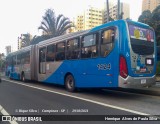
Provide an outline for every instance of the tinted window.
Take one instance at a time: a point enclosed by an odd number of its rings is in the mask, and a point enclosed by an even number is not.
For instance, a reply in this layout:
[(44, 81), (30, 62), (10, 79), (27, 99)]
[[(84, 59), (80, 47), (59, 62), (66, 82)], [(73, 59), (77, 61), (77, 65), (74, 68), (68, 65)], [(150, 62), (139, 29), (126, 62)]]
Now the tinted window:
[(67, 43), (67, 56), (66, 54), (67, 59), (78, 59), (80, 57), (79, 53), (80, 55), (79, 46), (79, 39), (77, 38), (75, 39), (69, 40)]
[(47, 47), (46, 60), (47, 62), (52, 61), (56, 60), (55, 59), (55, 45), (51, 45)]
[(154, 32), (150, 29), (139, 27), (135, 25), (129, 24), (129, 30), (131, 45), (132, 49), (134, 52), (135, 53), (141, 55), (152, 55), (154, 52)]
[(21, 64), (21, 54), (20, 54), (18, 55), (17, 56), (17, 65)]
[(92, 34), (82, 37), (82, 48), (81, 52), (82, 50), (81, 57), (82, 58), (92, 58), (97, 57), (98, 54), (97, 49), (97, 43), (98, 45), (97, 40), (98, 39), (96, 34)]
[(45, 62), (46, 60), (46, 48), (41, 48), (39, 51), (39, 58), (40, 62)]
[(13, 56), (13, 65), (16, 65), (16, 56)]
[(101, 41), (101, 56), (104, 57), (108, 55), (111, 51), (112, 50), (114, 45), (115, 33), (114, 29), (107, 29), (109, 30), (105, 30), (102, 32)]
[(56, 51), (57, 49), (56, 54), (56, 60), (58, 61), (66, 59), (65, 58), (65, 43), (63, 41), (62, 43), (58, 43), (57, 46), (57, 47)]

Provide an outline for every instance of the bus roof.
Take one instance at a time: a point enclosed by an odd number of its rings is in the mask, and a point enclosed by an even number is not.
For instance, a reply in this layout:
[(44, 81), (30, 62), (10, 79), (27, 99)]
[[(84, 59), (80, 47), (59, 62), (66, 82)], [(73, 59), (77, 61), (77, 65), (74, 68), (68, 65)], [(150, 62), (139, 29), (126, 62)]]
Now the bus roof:
[(19, 53), (22, 53), (27, 51), (30, 50), (32, 45), (25, 47), (19, 50), (8, 54), (7, 57), (13, 56)]

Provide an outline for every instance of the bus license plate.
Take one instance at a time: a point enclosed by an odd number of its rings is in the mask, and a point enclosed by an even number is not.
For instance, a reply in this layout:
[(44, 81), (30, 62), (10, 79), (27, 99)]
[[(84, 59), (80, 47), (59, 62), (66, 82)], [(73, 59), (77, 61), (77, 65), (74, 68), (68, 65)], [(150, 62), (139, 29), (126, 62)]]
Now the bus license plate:
[(146, 84), (146, 79), (141, 79), (141, 84)]

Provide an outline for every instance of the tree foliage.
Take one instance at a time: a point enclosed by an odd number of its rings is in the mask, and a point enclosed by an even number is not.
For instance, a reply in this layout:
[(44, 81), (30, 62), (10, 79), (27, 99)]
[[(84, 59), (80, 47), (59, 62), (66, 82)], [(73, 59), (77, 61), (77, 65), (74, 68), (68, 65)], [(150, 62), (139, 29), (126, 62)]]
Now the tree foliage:
[(50, 36), (48, 35), (36, 36), (35, 34), (35, 36), (32, 40), (30, 45), (33, 45), (38, 43), (42, 41), (50, 38)]
[(41, 22), (41, 26), (37, 29), (41, 29), (42, 30), (44, 35), (48, 35), (49, 37), (50, 38), (65, 34), (66, 30), (72, 27), (74, 27), (73, 23), (69, 20), (70, 19), (65, 17), (61, 14), (62, 15), (58, 15), (58, 17), (55, 16), (55, 12), (51, 9), (47, 9), (49, 10), (46, 10), (45, 15), (43, 17), (43, 21)]
[(21, 34), (20, 40), (21, 38), (21, 46), (22, 48), (30, 45), (30, 44), (32, 40), (32, 35), (29, 33), (25, 33), (27, 34)]
[(144, 23), (148, 24), (149, 25), (154, 28), (156, 36), (157, 44), (158, 45), (160, 45), (160, 5), (158, 6), (154, 9), (152, 13), (148, 10), (142, 12), (142, 13), (139, 17), (138, 21)]

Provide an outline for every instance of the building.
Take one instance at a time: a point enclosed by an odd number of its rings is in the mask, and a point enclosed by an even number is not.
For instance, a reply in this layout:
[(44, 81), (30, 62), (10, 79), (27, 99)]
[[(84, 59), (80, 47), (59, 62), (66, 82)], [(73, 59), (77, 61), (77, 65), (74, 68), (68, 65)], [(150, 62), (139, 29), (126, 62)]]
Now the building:
[(11, 54), (11, 46), (9, 45), (10, 46), (6, 46), (5, 50), (6, 48), (6, 54), (7, 56), (10, 52)]
[(103, 9), (97, 8), (92, 6), (88, 6), (83, 13), (79, 14), (76, 19), (75, 26), (76, 24), (76, 29), (77, 31), (90, 29), (97, 26), (102, 24), (103, 22)]
[[(130, 18), (130, 8), (129, 4), (125, 3), (122, 3), (121, 1), (120, 6), (120, 10), (119, 14), (122, 14), (123, 13), (122, 19), (125, 19)], [(109, 2), (109, 15), (112, 19), (116, 20), (117, 18), (117, 3), (113, 3)], [(106, 23), (107, 21), (107, 13), (106, 4), (105, 2), (104, 9), (104, 18), (103, 22)]]
[(150, 10), (152, 12), (159, 4), (160, 6), (160, 0), (143, 0), (142, 5), (142, 12), (146, 10)]
[(75, 23), (76, 26), (76, 30), (78, 31), (83, 30), (85, 30), (85, 12), (82, 14), (78, 15), (76, 19), (77, 19), (76, 21), (76, 25)]
[(22, 42), (20, 37), (18, 37), (18, 50), (22, 48)]

